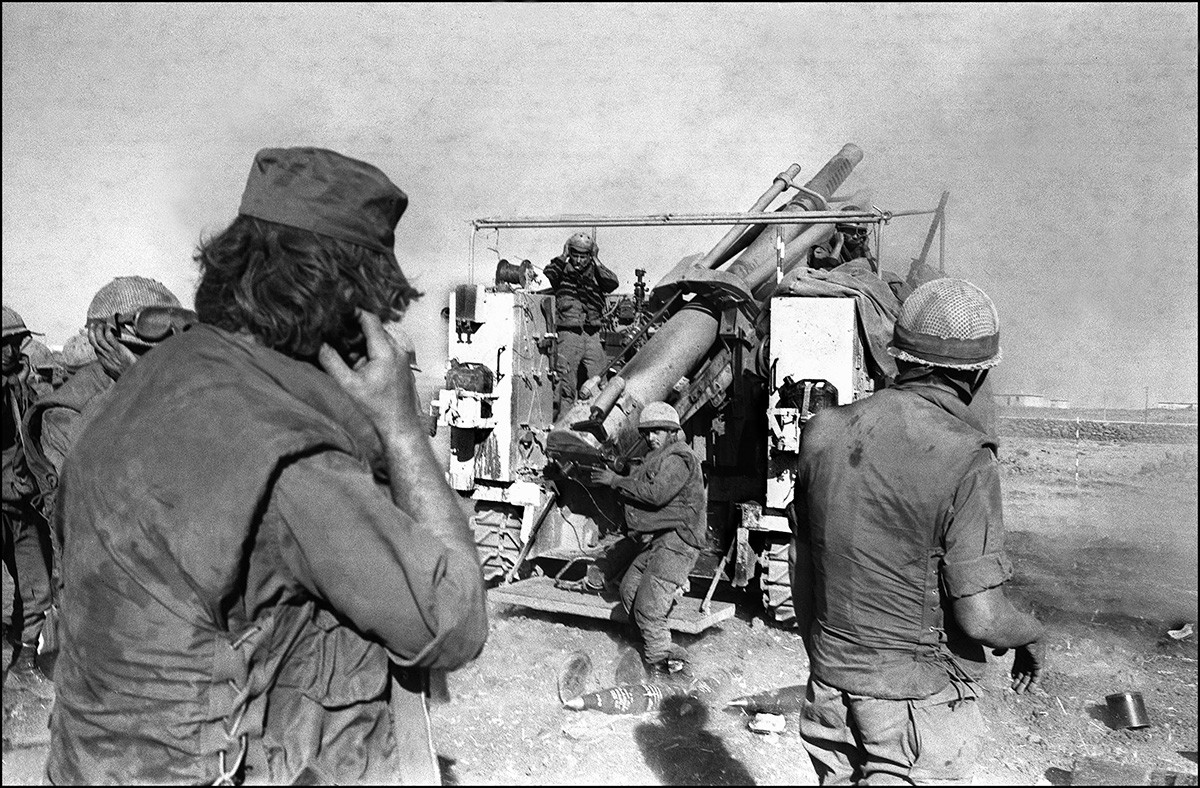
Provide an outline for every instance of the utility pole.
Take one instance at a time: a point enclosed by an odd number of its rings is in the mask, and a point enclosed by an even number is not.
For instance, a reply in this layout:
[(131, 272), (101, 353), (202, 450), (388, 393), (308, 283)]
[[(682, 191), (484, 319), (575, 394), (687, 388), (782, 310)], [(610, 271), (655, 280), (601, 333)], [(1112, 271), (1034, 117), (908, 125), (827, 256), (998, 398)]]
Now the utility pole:
[(1144, 423), (1148, 423), (1148, 393), (1149, 389), (1147, 385), (1145, 388), (1145, 394), (1144, 417)]

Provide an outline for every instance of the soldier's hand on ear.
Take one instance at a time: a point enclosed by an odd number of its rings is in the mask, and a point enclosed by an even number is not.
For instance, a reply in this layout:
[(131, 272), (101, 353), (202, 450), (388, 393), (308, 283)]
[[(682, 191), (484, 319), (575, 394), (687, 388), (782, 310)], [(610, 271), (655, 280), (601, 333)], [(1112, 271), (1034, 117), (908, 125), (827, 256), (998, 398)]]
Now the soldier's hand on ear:
[(352, 370), (332, 346), (324, 343), (317, 353), (321, 365), (334, 379), (363, 409), (372, 423), (382, 436), (414, 430), (424, 433), (424, 427), (418, 418), (417, 409), (418, 397), (412, 370), (411, 353), (397, 344), (384, 328), (379, 317), (372, 313), (360, 310), (357, 315), (366, 339), (367, 355), (365, 362), (359, 361)]
[(116, 380), (137, 361), (137, 356), (127, 347), (119, 341), (113, 331), (113, 327), (106, 322), (96, 321), (88, 325), (87, 330), (88, 338), (96, 352), (97, 357), (103, 369), (112, 379)]

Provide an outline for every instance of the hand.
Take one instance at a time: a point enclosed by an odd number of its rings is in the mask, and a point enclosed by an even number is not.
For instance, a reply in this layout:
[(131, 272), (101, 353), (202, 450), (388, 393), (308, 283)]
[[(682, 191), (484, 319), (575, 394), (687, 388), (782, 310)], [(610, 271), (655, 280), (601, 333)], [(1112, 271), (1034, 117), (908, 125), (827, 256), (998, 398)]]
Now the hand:
[(1018, 694), (1030, 693), (1038, 683), (1045, 668), (1045, 656), (1044, 647), (1035, 642), (1015, 649), (1013, 665), (1011, 672), (1012, 679), (1011, 688)]
[(590, 480), (594, 485), (610, 486), (617, 476), (613, 471), (605, 467), (597, 467), (590, 470)]
[(417, 416), (418, 398), (411, 366), (411, 354), (396, 343), (383, 327), (379, 317), (372, 313), (358, 309), (357, 316), (366, 338), (367, 356), (358, 362), (352, 370), (330, 345), (324, 343), (318, 351), (319, 361), (325, 370), (363, 410), (382, 437), (402, 432), (415, 431), (424, 434), (424, 428)]
[(87, 333), (89, 341), (96, 352), (97, 357), (104, 371), (114, 380), (119, 379), (121, 375), (135, 364), (138, 358), (130, 349), (119, 341), (113, 333), (112, 328), (107, 322), (96, 321), (87, 325)]

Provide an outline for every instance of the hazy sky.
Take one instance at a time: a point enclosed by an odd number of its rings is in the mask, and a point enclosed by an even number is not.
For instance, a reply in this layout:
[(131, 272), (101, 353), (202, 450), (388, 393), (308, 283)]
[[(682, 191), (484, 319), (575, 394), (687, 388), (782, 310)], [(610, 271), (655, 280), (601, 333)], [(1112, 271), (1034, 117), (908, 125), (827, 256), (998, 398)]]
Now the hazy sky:
[[(996, 390), (1066, 397), (1078, 404), (1141, 407), (1147, 385), (1151, 401), (1197, 400), (1197, 5), (540, 5), (81, 5), (3, 4), (3, 300), (56, 345), (81, 328), (91, 295), (115, 275), (139, 274), (160, 279), (190, 305), (196, 280), (191, 255), (198, 237), (232, 221), (253, 156), (260, 147), (315, 145), (371, 161), (411, 195), (397, 234), (401, 265), (426, 295), (407, 317), (425, 370), (440, 371), (447, 341), (439, 313), (451, 285), (466, 280), (472, 218), (502, 215), (742, 211), (793, 161), (810, 176), (847, 141), (866, 153), (843, 192), (866, 187), (882, 209), (930, 207), (949, 189), (948, 273), (972, 280), (991, 294), (1000, 310), (1005, 361), (996, 371)], [(725, 228), (600, 229), (601, 257), (631, 286), (635, 267), (647, 268), (652, 283), (682, 256), (712, 247)], [(475, 248), (480, 279), (490, 279), (498, 255), (546, 264), (569, 233), (556, 230), (479, 235)], [(898, 219), (884, 230), (883, 266), (905, 274), (928, 226), (922, 219)]]

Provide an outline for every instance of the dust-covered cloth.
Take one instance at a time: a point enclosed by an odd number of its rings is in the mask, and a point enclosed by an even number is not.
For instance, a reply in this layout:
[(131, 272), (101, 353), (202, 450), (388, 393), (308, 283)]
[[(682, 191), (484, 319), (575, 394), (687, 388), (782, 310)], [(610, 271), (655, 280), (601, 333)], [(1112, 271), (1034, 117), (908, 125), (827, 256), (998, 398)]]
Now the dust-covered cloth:
[(202, 324), (147, 354), (115, 384), (110, 398), (84, 429), (63, 466), (56, 518), (64, 535), (62, 625), (47, 777), (56, 784), (214, 784), (244, 762), (255, 764), (256, 781), (384, 784), (437, 780), (425, 710), (412, 676), (425, 668), (454, 669), (477, 656), (487, 635), (483, 585), (474, 544), (435, 532), (392, 501), (385, 448), (364, 414), (328, 374), (241, 336)]

